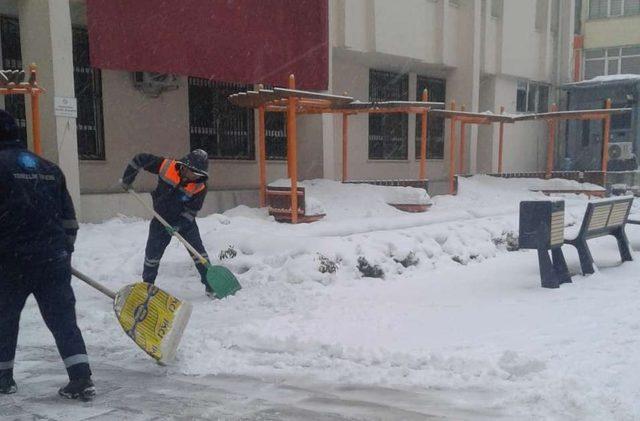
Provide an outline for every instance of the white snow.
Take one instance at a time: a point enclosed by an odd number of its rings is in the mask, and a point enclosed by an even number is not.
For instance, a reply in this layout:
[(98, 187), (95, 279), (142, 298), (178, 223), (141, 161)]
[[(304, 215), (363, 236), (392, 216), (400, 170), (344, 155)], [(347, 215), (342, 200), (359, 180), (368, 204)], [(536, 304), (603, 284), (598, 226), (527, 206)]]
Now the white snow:
[[(517, 230), (519, 201), (546, 199), (543, 194), (530, 191), (532, 186), (576, 185), (572, 182), (511, 179), (478, 176), (460, 180), (459, 196), (434, 196), (432, 209), (422, 214), (405, 214), (386, 204), (398, 189), (372, 186), (344, 185), (320, 179), (302, 183), (322, 205), (327, 217), (313, 224), (278, 224), (262, 209), (239, 207), (218, 215), (197, 219), (206, 247), (215, 264), (219, 253), (232, 248), (237, 256), (221, 261), (237, 274), (243, 288), (236, 296), (214, 302), (206, 299), (191, 261), (181, 245), (172, 241), (163, 258), (157, 285), (193, 303), (194, 312), (175, 361), (167, 373), (201, 376), (212, 374), (252, 376), (278, 383), (296, 384), (365, 385), (436, 391), (458, 408), (490, 411), (512, 419), (637, 419), (640, 415), (640, 352), (639, 259), (620, 265), (615, 240), (607, 238), (590, 242), (599, 271), (590, 276), (573, 275), (573, 282), (555, 290), (541, 289), (535, 251), (506, 251)], [(114, 289), (139, 280), (149, 222), (121, 217), (101, 224), (82, 224), (73, 265)], [(79, 319), (92, 359), (135, 370), (153, 369), (154, 363), (125, 336), (114, 319), (109, 300), (78, 281), (74, 281)], [(48, 347), (54, 360), (53, 344), (31, 298), (22, 318), (20, 347)], [(560, 195), (565, 201), (567, 226), (578, 226), (588, 201), (585, 195)], [(362, 259), (384, 271), (384, 278), (364, 277), (357, 265)], [(580, 271), (575, 249), (563, 247), (572, 273)], [(633, 246), (640, 247), (640, 227), (630, 226), (626, 230)], [(16, 377), (20, 381), (21, 368), (18, 350)]]
[(590, 82), (603, 82), (623, 80), (640, 80), (640, 74), (616, 74), (613, 75), (598, 76), (588, 80)]
[[(327, 214), (328, 220), (341, 220), (345, 218), (354, 219), (361, 217), (407, 215), (404, 213), (387, 204), (430, 204), (430, 197), (424, 189), (409, 187), (389, 187), (366, 184), (345, 184), (335, 181), (323, 179), (300, 181), (297, 186), (305, 188), (306, 215)], [(291, 179), (280, 179), (268, 184), (275, 187), (290, 187)]]

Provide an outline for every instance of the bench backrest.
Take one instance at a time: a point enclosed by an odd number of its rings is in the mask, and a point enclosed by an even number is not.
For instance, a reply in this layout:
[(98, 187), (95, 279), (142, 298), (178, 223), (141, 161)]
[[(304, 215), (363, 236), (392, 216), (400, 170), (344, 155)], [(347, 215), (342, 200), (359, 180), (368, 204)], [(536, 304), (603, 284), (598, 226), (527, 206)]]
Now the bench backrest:
[(608, 233), (622, 226), (626, 223), (633, 199), (633, 197), (626, 197), (619, 199), (611, 199), (595, 201), (588, 204), (584, 219), (581, 227), (580, 234), (586, 237), (596, 237), (600, 235)]
[[(291, 194), (290, 196), (291, 188), (289, 187), (279, 187), (267, 186), (267, 204), (271, 212), (288, 213), (291, 211)], [(305, 191), (304, 187), (297, 187), (298, 205), (298, 212), (301, 214), (305, 214)]]

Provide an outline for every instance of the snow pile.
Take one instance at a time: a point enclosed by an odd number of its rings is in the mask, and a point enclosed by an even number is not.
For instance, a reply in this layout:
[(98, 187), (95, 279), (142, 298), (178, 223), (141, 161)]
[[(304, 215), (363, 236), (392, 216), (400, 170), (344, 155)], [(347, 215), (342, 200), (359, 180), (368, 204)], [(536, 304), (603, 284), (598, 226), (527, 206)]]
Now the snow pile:
[[(194, 304), (193, 314), (175, 362), (167, 373), (200, 376), (211, 374), (254, 376), (295, 385), (316, 384), (393, 386), (411, 390), (432, 390), (462, 410), (504, 414), (508, 418), (634, 419), (640, 416), (640, 384), (635, 373), (640, 371), (638, 285), (639, 258), (620, 266), (614, 239), (593, 240), (592, 250), (600, 271), (590, 277), (574, 276), (574, 282), (554, 291), (540, 288), (536, 251), (509, 252), (517, 246), (518, 201), (546, 198), (540, 193), (529, 191), (532, 181), (478, 176), (460, 180), (460, 195), (434, 198), (434, 206), (424, 214), (405, 214), (387, 205), (383, 188), (313, 180), (305, 184), (328, 212), (324, 220), (311, 224), (278, 224), (262, 209), (238, 208), (197, 220), (212, 263), (222, 263), (236, 274), (244, 288), (233, 297), (213, 302), (206, 299), (193, 264), (181, 244), (172, 241), (163, 258), (157, 285)], [(82, 224), (73, 265), (115, 289), (140, 278), (149, 222), (122, 218), (99, 224)], [(113, 317), (110, 301), (84, 285), (76, 284), (79, 319), (92, 359), (109, 361), (112, 365), (136, 369), (156, 366), (124, 336)], [(52, 341), (46, 333), (32, 299), (22, 319), (21, 346), (51, 347)], [(587, 203), (586, 196), (564, 195), (567, 225), (577, 225)], [(572, 274), (580, 270), (575, 250), (564, 247)], [(640, 227), (627, 228), (633, 246), (640, 247)]]
[[(305, 202), (307, 206), (306, 215), (326, 214), (328, 219), (337, 220), (348, 218), (354, 218), (378, 216), (396, 216), (404, 214), (388, 204), (430, 204), (430, 198), (424, 189), (409, 187), (398, 187), (378, 186), (367, 184), (345, 184), (336, 181), (324, 179), (316, 179), (299, 182), (298, 186), (305, 188)], [(281, 179), (268, 184), (275, 187), (290, 187), (290, 179)]]

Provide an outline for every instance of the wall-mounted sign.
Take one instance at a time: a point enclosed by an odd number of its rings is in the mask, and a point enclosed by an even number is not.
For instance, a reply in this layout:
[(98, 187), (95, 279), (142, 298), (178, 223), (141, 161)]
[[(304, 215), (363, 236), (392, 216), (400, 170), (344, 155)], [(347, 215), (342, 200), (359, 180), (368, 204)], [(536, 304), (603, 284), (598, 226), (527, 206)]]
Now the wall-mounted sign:
[(54, 97), (54, 115), (60, 117), (64, 117), (77, 118), (77, 99), (72, 97)]

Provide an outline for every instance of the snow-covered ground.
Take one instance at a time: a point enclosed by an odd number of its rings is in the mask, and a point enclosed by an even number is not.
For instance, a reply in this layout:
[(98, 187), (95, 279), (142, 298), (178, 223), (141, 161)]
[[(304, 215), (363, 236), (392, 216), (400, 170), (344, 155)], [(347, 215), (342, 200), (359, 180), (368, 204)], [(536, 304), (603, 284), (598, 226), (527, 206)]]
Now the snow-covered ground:
[[(28, 416), (50, 411), (49, 419), (148, 419), (174, 416), (237, 419), (423, 419), (431, 416), (456, 419), (640, 419), (640, 355), (637, 351), (640, 341), (640, 259), (620, 265), (614, 238), (590, 241), (598, 269), (594, 275), (581, 277), (575, 249), (564, 247), (574, 282), (555, 290), (541, 289), (535, 251), (511, 251), (517, 231), (519, 200), (545, 198), (529, 190), (540, 181), (508, 180), (478, 176), (461, 180), (459, 196), (434, 196), (432, 209), (423, 214), (406, 214), (389, 206), (367, 186), (349, 185), (350, 194), (328, 188), (326, 182), (307, 183), (308, 192), (321, 198), (326, 217), (318, 222), (293, 226), (274, 222), (264, 211), (243, 207), (197, 220), (210, 256), (218, 256), (236, 274), (244, 287), (236, 296), (213, 302), (206, 299), (191, 262), (181, 244), (172, 241), (161, 264), (157, 285), (194, 304), (194, 311), (174, 365), (159, 368), (124, 335), (114, 317), (109, 300), (78, 281), (75, 285), (79, 321), (93, 361), (99, 396), (93, 404), (61, 404), (52, 396), (54, 380), (64, 381), (63, 369), (32, 299), (22, 315), (16, 375), (21, 391), (12, 397), (0, 399), (0, 416)], [(140, 278), (148, 221), (122, 218), (99, 224), (82, 224), (73, 265), (115, 289)], [(567, 226), (579, 223), (587, 202), (586, 196), (565, 195)], [(626, 229), (633, 247), (640, 248), (640, 227), (630, 226)], [(572, 184), (556, 180), (548, 182), (555, 187)], [(154, 404), (142, 403), (146, 394)]]

